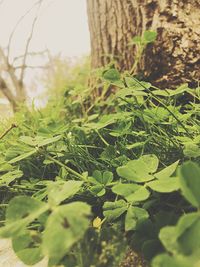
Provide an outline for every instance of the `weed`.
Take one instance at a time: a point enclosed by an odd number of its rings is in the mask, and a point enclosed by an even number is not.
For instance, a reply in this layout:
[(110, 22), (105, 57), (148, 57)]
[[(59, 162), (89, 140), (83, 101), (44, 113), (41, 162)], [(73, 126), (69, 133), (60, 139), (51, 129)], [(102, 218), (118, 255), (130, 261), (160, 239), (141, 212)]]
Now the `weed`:
[[(154, 267), (165, 266), (177, 266), (186, 267), (197, 264), (199, 260), (200, 243), (199, 243), (200, 171), (199, 167), (200, 149), (199, 107), (196, 102), (199, 98), (199, 89), (192, 89), (185, 85), (179, 87), (175, 90), (160, 90), (149, 83), (138, 80), (126, 73), (119, 74), (118, 70), (106, 68), (100, 74), (101, 84), (105, 83), (105, 90), (114, 85), (117, 89), (105, 99), (103, 94), (97, 101), (93, 101), (88, 89), (83, 93), (81, 103), (78, 97), (83, 88), (69, 89), (68, 98), (56, 103), (52, 101), (43, 110), (30, 112), (25, 110), (14, 117), (17, 128), (8, 126), (1, 136), (0, 169), (1, 202), (0, 211), (1, 220), (0, 237), (12, 238), (14, 251), (23, 262), (32, 266), (47, 255), (50, 267), (60, 264), (70, 267), (76, 266), (83, 267), (116, 267), (122, 262), (129, 248), (138, 249)], [(195, 100), (181, 105), (179, 99), (184, 96), (192, 95)], [(90, 106), (85, 110), (89, 102)]]

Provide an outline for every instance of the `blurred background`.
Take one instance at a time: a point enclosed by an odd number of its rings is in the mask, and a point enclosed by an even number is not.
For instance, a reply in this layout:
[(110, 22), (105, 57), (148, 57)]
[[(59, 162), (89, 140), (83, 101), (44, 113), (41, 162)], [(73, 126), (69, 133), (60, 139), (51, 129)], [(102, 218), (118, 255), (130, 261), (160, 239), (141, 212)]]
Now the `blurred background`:
[[(86, 0), (45, 0), (41, 1), (31, 0), (0, 0), (0, 75), (14, 97), (17, 95), (16, 80), (22, 85), (26, 95), (26, 102), (30, 105), (37, 107), (44, 106), (48, 99), (48, 90), (55, 86), (62, 87), (64, 83), (63, 78), (64, 80), (71, 67), (82, 61), (90, 52), (90, 48), (89, 31), (87, 21)], [(0, 117), (2, 118), (12, 114), (12, 108), (5, 93), (0, 91)]]

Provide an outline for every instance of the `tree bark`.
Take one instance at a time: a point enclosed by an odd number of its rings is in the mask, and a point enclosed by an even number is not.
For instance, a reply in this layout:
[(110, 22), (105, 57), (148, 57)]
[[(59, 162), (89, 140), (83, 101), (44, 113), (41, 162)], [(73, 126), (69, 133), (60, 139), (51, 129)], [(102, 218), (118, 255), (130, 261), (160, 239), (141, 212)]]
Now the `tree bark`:
[(148, 45), (144, 52), (143, 56), (137, 67), (137, 71), (146, 79), (161, 88), (172, 88), (185, 82), (195, 85), (200, 79), (200, 0), (87, 0), (89, 26), (91, 38), (91, 47), (92, 67), (96, 68), (104, 66), (115, 59), (117, 67), (121, 70), (130, 70), (134, 63), (136, 57), (137, 51), (136, 47), (129, 44), (134, 36), (143, 34), (145, 30), (154, 30), (158, 33), (156, 43)]

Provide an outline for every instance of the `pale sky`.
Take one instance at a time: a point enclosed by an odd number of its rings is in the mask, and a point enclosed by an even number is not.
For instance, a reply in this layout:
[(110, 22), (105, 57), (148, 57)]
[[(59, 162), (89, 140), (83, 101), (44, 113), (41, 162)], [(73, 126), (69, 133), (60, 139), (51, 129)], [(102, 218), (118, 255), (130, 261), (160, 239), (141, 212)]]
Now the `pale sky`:
[[(39, 19), (36, 25), (33, 38), (31, 43), (30, 50), (34, 51), (38, 50), (42, 50), (46, 47), (50, 50), (52, 54), (62, 53), (63, 56), (72, 57), (78, 57), (85, 54), (89, 54), (90, 49), (89, 32), (87, 23), (86, 0), (44, 0), (44, 3), (40, 13)], [(9, 36), (18, 19), (37, 1), (35, 0), (3, 0), (3, 2), (0, 6), (0, 45), (7, 46)], [(15, 38), (13, 39), (12, 54), (15, 56), (22, 53), (27, 35), (30, 31), (31, 24), (35, 10), (33, 10), (24, 20), (19, 26), (15, 34)]]

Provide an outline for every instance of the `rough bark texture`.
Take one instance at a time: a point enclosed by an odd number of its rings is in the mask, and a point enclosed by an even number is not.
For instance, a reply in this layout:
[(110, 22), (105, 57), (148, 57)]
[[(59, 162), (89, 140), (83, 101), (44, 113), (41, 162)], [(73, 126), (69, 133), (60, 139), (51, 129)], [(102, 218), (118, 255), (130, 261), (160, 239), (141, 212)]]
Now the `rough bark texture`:
[(87, 0), (89, 24), (91, 39), (92, 66), (95, 68), (106, 65), (113, 59), (117, 62), (118, 68), (122, 70), (130, 70), (134, 63), (136, 52), (136, 47), (128, 45), (132, 38), (137, 35), (141, 35), (144, 31), (149, 29), (156, 30), (158, 34), (156, 42), (152, 45), (150, 44), (146, 49), (138, 69), (144, 76), (154, 84), (162, 88), (170, 87), (174, 87), (184, 82), (194, 83), (200, 80), (200, 0)]

